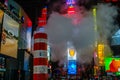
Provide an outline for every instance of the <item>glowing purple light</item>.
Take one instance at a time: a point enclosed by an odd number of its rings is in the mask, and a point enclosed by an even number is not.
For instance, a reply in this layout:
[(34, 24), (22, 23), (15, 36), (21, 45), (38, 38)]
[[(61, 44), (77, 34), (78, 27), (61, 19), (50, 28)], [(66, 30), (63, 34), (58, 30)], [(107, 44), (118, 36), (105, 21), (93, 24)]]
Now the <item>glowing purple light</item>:
[(73, 0), (67, 0), (67, 2), (66, 2), (68, 5), (75, 4), (75, 1)]

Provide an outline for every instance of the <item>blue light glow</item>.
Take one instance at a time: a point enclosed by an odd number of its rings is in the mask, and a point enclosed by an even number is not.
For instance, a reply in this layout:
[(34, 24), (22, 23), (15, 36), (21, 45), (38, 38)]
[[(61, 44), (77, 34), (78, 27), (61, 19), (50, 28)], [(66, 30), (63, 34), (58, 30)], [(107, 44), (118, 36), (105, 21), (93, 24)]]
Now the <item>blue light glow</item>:
[(111, 45), (120, 45), (120, 30), (118, 30), (112, 37)]
[(67, 3), (68, 5), (75, 4), (75, 1), (73, 0), (67, 0)]
[(68, 74), (76, 74), (77, 71), (75, 70), (77, 69), (76, 62), (75, 60), (69, 60), (68, 65)]

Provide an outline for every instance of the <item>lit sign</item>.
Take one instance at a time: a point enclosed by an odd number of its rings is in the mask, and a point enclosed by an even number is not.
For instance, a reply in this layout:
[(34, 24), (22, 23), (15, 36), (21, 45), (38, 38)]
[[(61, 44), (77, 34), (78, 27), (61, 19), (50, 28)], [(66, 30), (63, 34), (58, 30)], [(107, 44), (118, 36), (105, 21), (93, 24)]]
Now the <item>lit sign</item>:
[(74, 14), (75, 12), (74, 5), (73, 7), (72, 5), (68, 7), (68, 14)]
[(47, 8), (43, 8), (42, 11), (42, 15), (40, 16), (46, 18), (47, 16)]
[(120, 72), (120, 68), (118, 68), (118, 72)]
[(38, 27), (45, 26), (46, 24), (47, 12), (47, 8), (46, 7), (42, 9), (42, 12), (41, 17), (38, 18)]
[(69, 54), (72, 58), (75, 54), (75, 53), (74, 49), (70, 49), (69, 52)]
[(38, 27), (45, 26), (46, 24), (46, 18), (42, 17), (39, 17), (38, 20)]
[(103, 65), (104, 59), (104, 45), (102, 44), (98, 44), (98, 52), (99, 64), (102, 65)]
[(106, 72), (120, 72), (120, 58), (105, 58), (105, 68)]
[(77, 69), (76, 62), (75, 60), (69, 60), (68, 63), (68, 74), (76, 74), (77, 73)]
[(69, 48), (71, 49), (68, 49), (68, 60), (76, 60), (76, 53), (74, 49), (73, 48)]

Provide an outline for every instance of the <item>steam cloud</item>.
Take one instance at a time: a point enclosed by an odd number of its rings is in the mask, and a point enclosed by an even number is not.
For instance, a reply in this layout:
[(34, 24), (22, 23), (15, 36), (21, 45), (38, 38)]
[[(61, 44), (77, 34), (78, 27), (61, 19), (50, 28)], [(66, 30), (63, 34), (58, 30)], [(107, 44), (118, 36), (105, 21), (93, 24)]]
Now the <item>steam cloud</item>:
[[(104, 42), (104, 43), (106, 46), (105, 54), (106, 56), (110, 54), (111, 52), (111, 51), (107, 42), (107, 38), (111, 36), (111, 31), (116, 28), (116, 25), (114, 23), (114, 18), (116, 17), (117, 13), (117, 9), (116, 7), (111, 5), (112, 4), (97, 4), (99, 5), (95, 6), (97, 9), (97, 23), (98, 29), (97, 33), (95, 32), (94, 27), (94, 19), (92, 9), (88, 10), (87, 10), (82, 6), (75, 6), (76, 12), (77, 13), (73, 15), (68, 17), (68, 15), (66, 14), (63, 15), (53, 11), (50, 16), (48, 20), (48, 22), (45, 30), (46, 30), (47, 33), (49, 38), (48, 38), (51, 49), (52, 60), (55, 61), (59, 60), (61, 65), (62, 64), (67, 60), (67, 48), (69, 47), (67, 44), (67, 42), (71, 42), (73, 47), (74, 47), (77, 52), (77, 58), (78, 62), (83, 63), (90, 63), (91, 59), (92, 59), (95, 47), (94, 48), (96, 37), (98, 42)], [(97, 36), (97, 37), (94, 36), (98, 35)]]

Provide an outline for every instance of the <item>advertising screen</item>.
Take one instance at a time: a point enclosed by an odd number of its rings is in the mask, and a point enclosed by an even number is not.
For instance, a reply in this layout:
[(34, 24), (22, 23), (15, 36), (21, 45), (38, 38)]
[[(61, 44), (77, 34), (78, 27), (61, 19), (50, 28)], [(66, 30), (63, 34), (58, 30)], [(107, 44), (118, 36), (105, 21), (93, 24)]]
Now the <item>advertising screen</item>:
[(105, 68), (106, 72), (120, 72), (120, 58), (105, 58)]
[(120, 29), (112, 36), (111, 45), (120, 45)]
[(68, 51), (68, 60), (76, 60), (76, 52), (74, 48), (69, 48)]
[(20, 7), (15, 1), (16, 0), (4, 0), (9, 2), (8, 3), (7, 6), (11, 13), (18, 17), (19, 17)]
[(77, 68), (76, 61), (74, 60), (69, 60), (68, 63), (68, 74), (73, 74), (73, 75), (77, 73)]
[(19, 14), (23, 15), (22, 18), (23, 22), (25, 22), (21, 25), (20, 29), (19, 40), (19, 49), (26, 49), (30, 51), (31, 49), (31, 41), (32, 27), (32, 22), (28, 16), (23, 9), (21, 9), (21, 13)]
[(2, 28), (2, 36), (3, 34), (2, 38), (3, 38), (1, 42), (1, 48), (0, 53), (10, 56), (16, 58), (17, 56), (18, 42), (18, 38), (19, 30), (18, 32), (19, 28), (19, 23), (15, 21), (15, 20), (5, 13), (4, 16)]

